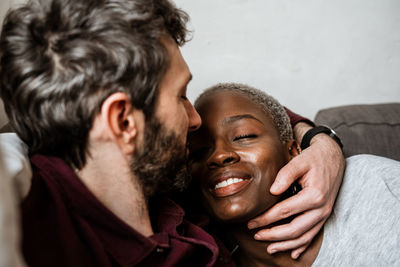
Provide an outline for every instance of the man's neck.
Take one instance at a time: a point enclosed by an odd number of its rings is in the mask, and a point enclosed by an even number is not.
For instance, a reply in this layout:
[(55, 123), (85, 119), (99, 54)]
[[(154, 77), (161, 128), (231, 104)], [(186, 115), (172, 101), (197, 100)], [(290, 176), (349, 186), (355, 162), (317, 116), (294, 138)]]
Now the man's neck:
[[(125, 223), (140, 233), (145, 236), (151, 236), (153, 232), (150, 219), (147, 201), (143, 193), (140, 185), (130, 169), (129, 164), (126, 159), (117, 153), (111, 154), (109, 150), (108, 153), (104, 153), (94, 152), (83, 169), (77, 172), (78, 176), (86, 186), (101, 203)], [(101, 155), (100, 157), (95, 155)]]
[(229, 230), (236, 239), (239, 245), (239, 249), (235, 254), (235, 260), (239, 266), (311, 266), (317, 256), (322, 243), (323, 231), (321, 230), (304, 253), (297, 260), (291, 259), (290, 251), (272, 254), (269, 254), (266, 249), (268, 244), (264, 241), (258, 241), (254, 239), (255, 232), (247, 229), (247, 225), (235, 225), (229, 228)]

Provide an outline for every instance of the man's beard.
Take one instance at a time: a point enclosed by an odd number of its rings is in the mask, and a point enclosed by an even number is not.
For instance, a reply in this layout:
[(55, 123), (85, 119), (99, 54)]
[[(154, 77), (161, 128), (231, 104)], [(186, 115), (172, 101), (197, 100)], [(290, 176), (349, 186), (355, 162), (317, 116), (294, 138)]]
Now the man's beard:
[(148, 199), (156, 194), (159, 195), (165, 194), (175, 190), (181, 191), (186, 188), (190, 178), (187, 162), (186, 144), (182, 140), (183, 138), (178, 136), (175, 132), (167, 130), (155, 117), (147, 122), (145, 128), (143, 145), (136, 151), (131, 163), (131, 168), (133, 172), (139, 180), (143, 190), (144, 196)]

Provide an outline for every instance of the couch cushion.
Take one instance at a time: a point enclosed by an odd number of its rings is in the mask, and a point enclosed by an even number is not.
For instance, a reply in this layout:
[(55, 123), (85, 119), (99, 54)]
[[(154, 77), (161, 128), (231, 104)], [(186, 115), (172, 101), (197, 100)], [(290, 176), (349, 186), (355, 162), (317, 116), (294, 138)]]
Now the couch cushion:
[(364, 153), (377, 155), (395, 159), (400, 161), (400, 103), (386, 103), (388, 104), (357, 105), (341, 106), (320, 110), (315, 117), (315, 123), (318, 125), (327, 125), (334, 129), (340, 137), (344, 146), (343, 152), (346, 157), (357, 154), (364, 154)]

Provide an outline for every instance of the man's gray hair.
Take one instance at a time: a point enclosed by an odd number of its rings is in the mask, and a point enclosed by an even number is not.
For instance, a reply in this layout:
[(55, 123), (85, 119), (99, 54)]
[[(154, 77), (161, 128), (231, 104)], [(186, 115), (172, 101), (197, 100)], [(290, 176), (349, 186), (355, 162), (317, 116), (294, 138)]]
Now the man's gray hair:
[(89, 132), (104, 100), (115, 92), (122, 92), (129, 96), (133, 106), (143, 111), (148, 121), (153, 118), (160, 83), (170, 63), (170, 57), (161, 38), (170, 37), (180, 46), (186, 42), (188, 15), (168, 0), (32, 0), (19, 7), (8, 12), (4, 22), (0, 39), (0, 94), (12, 127), (24, 142), (29, 146), (30, 154), (38, 153), (60, 157), (73, 167), (80, 169), (85, 165), (89, 151)]
[(206, 89), (196, 100), (194, 106), (197, 107), (202, 99), (213, 94), (214, 93), (220, 91), (229, 91), (236, 92), (246, 97), (255, 104), (259, 106), (273, 121), (280, 135), (280, 139), (283, 143), (293, 139), (293, 131), (291, 126), (289, 117), (286, 112), (284, 107), (274, 98), (265, 92), (245, 84), (237, 83), (220, 83)]

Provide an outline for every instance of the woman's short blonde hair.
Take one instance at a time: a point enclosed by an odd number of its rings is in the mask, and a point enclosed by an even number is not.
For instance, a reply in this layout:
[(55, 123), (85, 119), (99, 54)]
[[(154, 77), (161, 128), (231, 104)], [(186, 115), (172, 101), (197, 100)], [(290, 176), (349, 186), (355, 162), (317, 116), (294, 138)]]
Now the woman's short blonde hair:
[(236, 92), (246, 97), (255, 104), (259, 106), (273, 121), (280, 135), (280, 139), (283, 143), (293, 139), (293, 131), (291, 126), (289, 117), (284, 107), (274, 98), (268, 94), (263, 91), (250, 86), (245, 84), (237, 83), (220, 83), (206, 89), (196, 100), (194, 106), (197, 107), (204, 98), (212, 95), (213, 93), (221, 91), (229, 91)]

